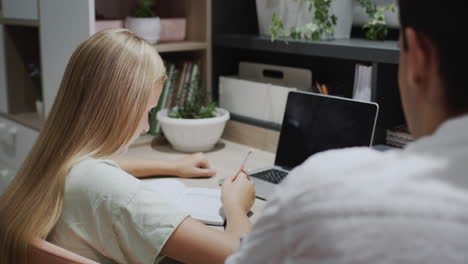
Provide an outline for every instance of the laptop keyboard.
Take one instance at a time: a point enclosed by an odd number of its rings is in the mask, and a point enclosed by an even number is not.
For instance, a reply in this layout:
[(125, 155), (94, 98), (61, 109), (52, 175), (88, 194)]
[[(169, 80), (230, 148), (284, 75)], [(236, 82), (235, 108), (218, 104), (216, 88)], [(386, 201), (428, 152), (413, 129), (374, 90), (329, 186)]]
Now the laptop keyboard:
[(271, 169), (269, 170), (263, 171), (253, 174), (249, 175), (252, 177), (255, 177), (272, 183), (277, 184), (281, 182), (287, 175), (289, 173), (275, 169)]

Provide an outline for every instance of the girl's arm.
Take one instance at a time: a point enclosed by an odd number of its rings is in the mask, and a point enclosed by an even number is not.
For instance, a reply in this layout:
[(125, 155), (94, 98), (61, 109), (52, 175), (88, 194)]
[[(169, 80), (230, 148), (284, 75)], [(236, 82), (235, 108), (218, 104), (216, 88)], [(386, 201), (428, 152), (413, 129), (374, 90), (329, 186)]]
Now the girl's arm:
[(175, 176), (187, 178), (190, 177), (210, 177), (215, 175), (216, 171), (211, 166), (209, 162), (201, 152), (196, 154), (190, 155), (183, 158), (172, 160), (164, 160), (138, 159), (132, 159), (116, 157), (111, 158), (125, 171), (138, 178), (141, 178), (153, 176)]
[(246, 175), (241, 174), (232, 182), (233, 177), (226, 179), (223, 185), (223, 190), (222, 199), (227, 221), (226, 228), (224, 232), (216, 230), (201, 223), (189, 217), (184, 220), (173, 233), (166, 243), (162, 250), (162, 254), (185, 263), (224, 263), (225, 259), (237, 249), (240, 243), (241, 236), (249, 232), (251, 228), (251, 223), (246, 214), (252, 206), (255, 198), (255, 191), (253, 183)]

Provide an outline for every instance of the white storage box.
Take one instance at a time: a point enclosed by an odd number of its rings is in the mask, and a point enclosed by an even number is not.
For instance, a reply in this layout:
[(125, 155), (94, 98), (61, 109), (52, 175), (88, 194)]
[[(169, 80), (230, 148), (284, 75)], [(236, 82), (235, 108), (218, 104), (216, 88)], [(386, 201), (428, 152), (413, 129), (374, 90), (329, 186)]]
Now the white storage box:
[(220, 79), (219, 89), (220, 103), (220, 107), (226, 109), (233, 114), (255, 119), (275, 123), (281, 125), (283, 117), (288, 93), (297, 89), (262, 83), (249, 80), (244, 80), (234, 76), (230, 77), (222, 77)]
[(38, 0), (2, 0), (3, 17), (7, 18), (16, 19), (35, 20), (38, 20)]
[(312, 75), (311, 70), (295, 68), (245, 62), (240, 62), (239, 69), (239, 76), (220, 76), (219, 89), (220, 107), (225, 108), (233, 114), (262, 121), (278, 124), (282, 124), (288, 93), (291, 91), (297, 90), (310, 91), (312, 84)]

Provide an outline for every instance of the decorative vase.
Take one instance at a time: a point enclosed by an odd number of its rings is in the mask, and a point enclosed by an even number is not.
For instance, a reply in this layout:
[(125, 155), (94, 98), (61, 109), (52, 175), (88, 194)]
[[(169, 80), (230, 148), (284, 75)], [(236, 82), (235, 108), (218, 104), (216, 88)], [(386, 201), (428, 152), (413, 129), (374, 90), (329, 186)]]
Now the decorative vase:
[(152, 44), (156, 44), (159, 41), (160, 37), (161, 25), (161, 21), (159, 17), (149, 18), (145, 18), (127, 17), (125, 23), (125, 27), (140, 37), (146, 40)]
[(216, 116), (212, 118), (196, 119), (186, 119), (172, 118), (168, 117), (168, 109), (159, 111), (157, 115), (157, 118), (161, 125), (162, 130), (166, 138), (175, 150), (188, 153), (199, 152), (204, 152), (213, 149), (216, 144), (220, 139), (224, 130), (226, 123), (229, 119), (230, 115), (228, 111), (221, 108), (216, 108)]

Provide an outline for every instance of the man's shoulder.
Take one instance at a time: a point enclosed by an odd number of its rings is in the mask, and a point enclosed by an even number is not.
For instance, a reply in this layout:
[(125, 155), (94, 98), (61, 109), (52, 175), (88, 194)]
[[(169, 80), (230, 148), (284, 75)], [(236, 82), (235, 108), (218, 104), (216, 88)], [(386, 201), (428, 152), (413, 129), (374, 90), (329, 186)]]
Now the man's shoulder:
[(395, 156), (399, 153), (386, 153), (363, 147), (356, 147), (344, 149), (327, 151), (314, 155), (309, 158), (302, 164), (291, 172), (290, 180), (295, 181), (310, 181), (313, 177), (314, 182), (321, 179), (330, 179), (336, 177), (342, 179), (351, 173), (356, 173), (360, 174), (368, 172), (372, 172), (375, 173), (376, 168), (381, 168), (389, 165), (389, 160), (395, 159)]

